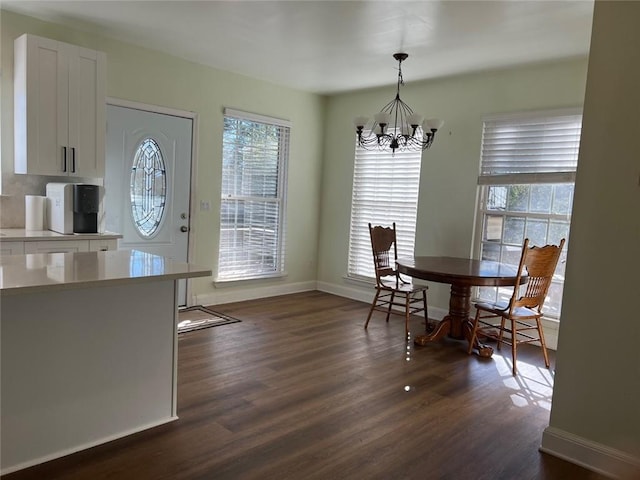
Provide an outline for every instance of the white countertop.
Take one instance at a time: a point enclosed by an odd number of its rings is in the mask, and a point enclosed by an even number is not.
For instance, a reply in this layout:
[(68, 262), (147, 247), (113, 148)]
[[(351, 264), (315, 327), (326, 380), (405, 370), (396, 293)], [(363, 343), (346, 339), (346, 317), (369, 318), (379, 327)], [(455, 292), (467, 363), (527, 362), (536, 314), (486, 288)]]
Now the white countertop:
[(0, 229), (0, 241), (35, 241), (44, 240), (48, 241), (57, 240), (80, 240), (93, 239), (100, 240), (121, 239), (122, 235), (110, 232), (90, 234), (83, 233), (63, 234), (48, 230), (34, 230), (34, 231), (22, 229)]
[(210, 276), (212, 273), (211, 269), (183, 262), (178, 262), (168, 258), (135, 250), (115, 250), (92, 252), (13, 255), (0, 256), (0, 292), (1, 296), (36, 292), (82, 288), (120, 284)]

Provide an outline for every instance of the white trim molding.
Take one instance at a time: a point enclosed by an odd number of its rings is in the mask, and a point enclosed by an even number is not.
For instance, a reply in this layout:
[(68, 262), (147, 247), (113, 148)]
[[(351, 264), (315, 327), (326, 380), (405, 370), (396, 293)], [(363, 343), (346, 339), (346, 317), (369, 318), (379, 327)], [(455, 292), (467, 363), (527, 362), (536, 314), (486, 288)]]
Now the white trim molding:
[(603, 475), (613, 478), (625, 480), (640, 477), (640, 459), (618, 450), (550, 426), (543, 431), (542, 443), (539, 449), (540, 451), (568, 461)]
[(82, 451), (122, 438), (178, 420), (179, 416), (170, 416), (170, 417), (122, 432), (108, 436), (70, 448), (65, 449), (34, 459), (0, 470), (2, 476), (37, 465), (70, 455)]
[[(317, 290), (363, 302), (370, 304), (373, 300), (375, 289), (372, 283), (367, 291), (360, 288), (318, 281), (317, 284)], [(428, 305), (429, 319), (441, 321), (448, 312), (446, 310)], [(364, 284), (362, 281), (349, 279), (349, 281), (360, 284)]]
[(261, 287), (256, 287), (239, 289), (225, 288), (216, 289), (215, 293), (207, 293), (196, 296), (196, 304), (205, 305), (214, 305), (251, 300), (270, 297), (316, 290), (316, 281), (308, 281), (306, 282), (290, 283), (282, 285), (272, 285)]
[[(226, 287), (232, 287), (232, 282), (216, 284), (216, 292), (197, 295), (194, 304), (207, 305), (215, 305), (302, 292), (316, 290), (370, 304), (373, 300), (375, 291), (374, 284), (348, 278), (344, 283), (352, 283), (353, 285), (338, 284), (320, 281), (312, 281), (295, 283), (283, 285), (273, 285), (264, 287), (236, 289)], [(543, 326), (547, 348), (556, 351), (558, 335), (558, 322), (543, 319)], [(428, 305), (429, 319), (440, 321), (449, 313), (446, 309)], [(471, 314), (475, 314), (473, 306)]]

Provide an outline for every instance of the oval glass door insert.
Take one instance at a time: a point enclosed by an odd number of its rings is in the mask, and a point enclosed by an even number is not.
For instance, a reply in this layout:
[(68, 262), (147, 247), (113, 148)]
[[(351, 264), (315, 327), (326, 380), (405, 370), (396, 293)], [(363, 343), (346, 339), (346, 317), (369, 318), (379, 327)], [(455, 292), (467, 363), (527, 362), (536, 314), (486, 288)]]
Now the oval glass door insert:
[(130, 187), (131, 211), (133, 222), (140, 235), (146, 238), (152, 237), (158, 230), (162, 220), (165, 209), (167, 183), (165, 163), (159, 145), (151, 138), (147, 138), (140, 145), (136, 151), (132, 165)]

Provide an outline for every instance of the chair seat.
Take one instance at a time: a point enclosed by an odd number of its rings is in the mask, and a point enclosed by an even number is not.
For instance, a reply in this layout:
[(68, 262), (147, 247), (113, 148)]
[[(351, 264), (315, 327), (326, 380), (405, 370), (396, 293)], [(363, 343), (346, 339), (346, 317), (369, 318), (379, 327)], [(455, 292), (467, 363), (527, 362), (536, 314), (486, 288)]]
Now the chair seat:
[[(509, 310), (509, 305), (504, 303), (476, 303), (475, 307), (480, 310), (495, 314), (499, 316), (508, 316)], [(522, 319), (533, 319), (541, 317), (541, 313), (525, 307), (516, 307), (513, 312), (512, 317), (516, 317)]]
[[(510, 334), (510, 342), (512, 349), (512, 374), (517, 375), (516, 361), (517, 351), (517, 345), (523, 343), (539, 342), (544, 357), (545, 365), (549, 369), (550, 364), (546, 347), (541, 319), (543, 315), (542, 310), (549, 289), (565, 242), (563, 237), (558, 245), (546, 245), (541, 247), (529, 246), (529, 238), (524, 238), (516, 280), (513, 285), (513, 291), (509, 302), (480, 302), (475, 304), (476, 311), (467, 352), (471, 354), (479, 334), (487, 335), (498, 340), (497, 346), (498, 350), (503, 342), (510, 343), (502, 337), (505, 332)], [(521, 291), (521, 277), (526, 273), (527, 279)], [(500, 323), (496, 325), (496, 317), (501, 317)], [(537, 336), (529, 334), (537, 331)], [(481, 314), (488, 311), (487, 315)]]
[(387, 280), (381, 279), (381, 288), (385, 290), (394, 291), (404, 293), (412, 293), (424, 291), (428, 290), (428, 287), (426, 286), (413, 285), (412, 283), (406, 283), (398, 282), (397, 284), (395, 280)]

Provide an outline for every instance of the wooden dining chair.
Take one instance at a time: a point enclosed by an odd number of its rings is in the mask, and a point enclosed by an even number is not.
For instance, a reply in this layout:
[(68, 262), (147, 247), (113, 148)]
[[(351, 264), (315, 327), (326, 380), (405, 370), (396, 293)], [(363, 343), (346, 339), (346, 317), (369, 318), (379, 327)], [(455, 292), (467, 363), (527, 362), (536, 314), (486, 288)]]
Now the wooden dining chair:
[[(424, 312), (425, 324), (425, 329), (428, 329), (428, 317), (426, 292), (429, 287), (413, 285), (411, 281), (402, 278), (396, 268), (397, 253), (396, 236), (396, 226), (394, 222), (392, 227), (376, 226), (369, 225), (376, 280), (376, 292), (364, 327), (366, 330), (375, 309), (386, 313), (386, 321), (389, 321), (390, 314), (404, 315), (405, 321), (405, 337), (409, 335), (409, 322), (410, 316), (417, 313)], [(395, 310), (394, 307), (401, 307)]]
[[(546, 367), (550, 367), (541, 321), (543, 307), (565, 240), (561, 240), (559, 245), (548, 245), (541, 247), (529, 246), (529, 239), (525, 239), (523, 246), (513, 293), (508, 303), (475, 303), (476, 312), (468, 349), (470, 355), (478, 335), (496, 339), (499, 350), (503, 342), (512, 345), (512, 372), (515, 376), (517, 372), (516, 364), (517, 345), (524, 343), (539, 342), (542, 350)], [(529, 277), (525, 285), (520, 285), (523, 274)], [(508, 341), (504, 336), (505, 332), (509, 334)], [(524, 294), (519, 292), (524, 288)], [(500, 324), (496, 322), (500, 317)], [(508, 320), (510, 325), (505, 325)]]

